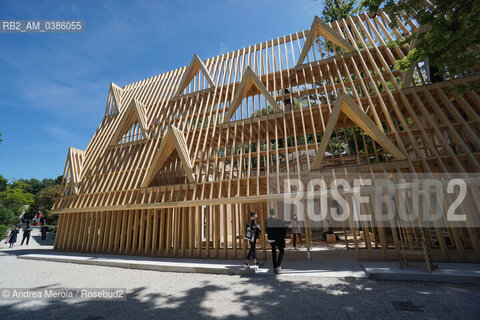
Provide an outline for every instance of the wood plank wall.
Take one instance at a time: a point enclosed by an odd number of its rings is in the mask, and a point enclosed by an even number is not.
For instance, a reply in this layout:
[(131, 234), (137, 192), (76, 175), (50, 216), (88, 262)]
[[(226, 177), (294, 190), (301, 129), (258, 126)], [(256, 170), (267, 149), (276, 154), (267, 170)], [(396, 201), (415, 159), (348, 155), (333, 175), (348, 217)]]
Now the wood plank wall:
[[(61, 214), (54, 246), (55, 250), (66, 251), (162, 256), (206, 257), (219, 258), (243, 259), (247, 249), (246, 242), (243, 238), (246, 225), (246, 218), (251, 207), (257, 210), (261, 226), (265, 231), (266, 209), (266, 204), (241, 205), (230, 204), (200, 207), (188, 207), (159, 209), (131, 210)], [(257, 242), (258, 258), (266, 258), (267, 243), (263, 237)]]

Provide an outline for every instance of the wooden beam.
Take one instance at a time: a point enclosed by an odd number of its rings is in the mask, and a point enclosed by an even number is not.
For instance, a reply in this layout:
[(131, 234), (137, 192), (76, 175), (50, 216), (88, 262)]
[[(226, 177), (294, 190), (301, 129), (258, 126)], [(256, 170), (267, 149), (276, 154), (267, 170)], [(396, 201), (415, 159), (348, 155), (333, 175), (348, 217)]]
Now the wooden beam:
[(147, 118), (147, 114), (145, 105), (133, 97), (125, 110), (121, 115), (120, 123), (115, 131), (110, 143), (110, 145), (114, 145), (118, 143), (124, 134), (127, 133), (134, 123), (138, 122), (140, 126), (142, 133), (142, 139), (149, 139), (149, 134), (148, 132), (149, 126)]
[(327, 40), (344, 49), (349, 52), (356, 50), (346, 39), (342, 38), (338, 32), (333, 29), (326, 23), (317, 16), (315, 16), (311, 26), (306, 40), (302, 49), (302, 51), (298, 60), (297, 65), (301, 65), (307, 56), (310, 49), (314, 44), (316, 39), (319, 35), (323, 37)]
[(123, 89), (118, 86), (112, 82), (111, 81), (110, 85), (106, 108), (105, 111), (105, 116), (107, 116), (120, 113), (122, 109), (121, 108), (121, 98), (123, 93)]
[(247, 67), (236, 93), (232, 101), (229, 106), (229, 110), (225, 118), (225, 122), (229, 122), (233, 115), (252, 86), (256, 87), (271, 105), (275, 112), (282, 112), (282, 110), (279, 106), (276, 101), (267, 90), (265, 86), (256, 75), (250, 67)]
[(360, 108), (348, 95), (344, 94), (340, 96), (338, 96), (327, 124), (324, 134), (310, 170), (317, 170), (321, 168), (321, 163), (323, 159), (334, 128), (339, 118), (340, 112), (342, 112), (363, 130), (373, 139), (378, 143), (397, 160), (403, 160), (407, 158), (405, 156), (391, 141)]
[(209, 84), (212, 88), (215, 87), (214, 81), (207, 69), (204, 63), (197, 54), (195, 54), (191, 61), (187, 69), (183, 75), (178, 88), (174, 96), (175, 97), (179, 96), (198, 73), (201, 70), (203, 73)]
[(142, 183), (142, 187), (148, 187), (151, 182), (164, 163), (172, 153), (175, 149), (176, 150), (180, 158), (186, 175), (189, 182), (194, 182), (195, 180), (193, 173), (193, 168), (185, 138), (183, 132), (174, 126), (170, 125), (159, 147), (156, 151), (152, 161)]
[(110, 89), (112, 93), (112, 97), (118, 112), (122, 111), (121, 110), (121, 98), (123, 93), (123, 89), (119, 87), (119, 86), (112, 82), (110, 84)]
[(70, 147), (68, 152), (67, 159), (67, 165), (70, 177), (70, 181), (66, 181), (67, 186), (67, 190), (71, 189), (73, 193), (76, 194), (78, 193), (78, 186), (82, 178), (83, 169), (83, 165), (85, 157), (85, 152), (86, 151)]

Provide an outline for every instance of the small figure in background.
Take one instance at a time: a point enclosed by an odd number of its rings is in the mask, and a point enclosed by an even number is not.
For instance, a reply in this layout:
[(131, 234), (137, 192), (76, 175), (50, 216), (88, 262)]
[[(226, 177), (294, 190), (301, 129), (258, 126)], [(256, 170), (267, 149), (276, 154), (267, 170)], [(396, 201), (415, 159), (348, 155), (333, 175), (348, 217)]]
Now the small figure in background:
[(41, 233), (42, 235), (41, 239), (44, 240), (46, 239), (47, 230), (48, 228), (46, 224), (46, 221), (45, 223), (44, 221), (41, 229)]
[(22, 246), (26, 238), (26, 245), (30, 244), (29, 243), (30, 236), (32, 229), (31, 225), (30, 227), (30, 222), (27, 222), (27, 224), (23, 231), (23, 236), (21, 244)]
[(292, 241), (294, 249), (297, 249), (296, 244), (297, 236), (301, 245), (303, 245), (302, 237), (301, 234), (300, 223), (297, 218), (297, 216), (298, 215), (294, 214), (291, 221), (290, 225), (292, 236)]
[[(283, 111), (291, 111), (292, 109), (292, 102), (290, 97), (289, 97), (285, 99), (284, 100), (284, 104), (285, 110)], [(284, 94), (286, 95), (290, 95), (290, 91), (288, 89), (284, 89)]]
[(18, 227), (14, 225), (9, 236), (8, 242), (9, 244), (9, 248), (12, 248), (17, 239), (17, 235), (19, 232)]

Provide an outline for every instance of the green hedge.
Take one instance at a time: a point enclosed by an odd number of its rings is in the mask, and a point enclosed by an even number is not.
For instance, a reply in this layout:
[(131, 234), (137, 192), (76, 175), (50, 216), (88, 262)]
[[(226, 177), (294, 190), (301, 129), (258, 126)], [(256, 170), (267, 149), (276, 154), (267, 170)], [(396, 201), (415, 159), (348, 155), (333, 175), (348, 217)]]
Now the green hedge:
[(6, 238), (8, 230), (8, 227), (6, 225), (0, 224), (0, 239), (2, 239)]

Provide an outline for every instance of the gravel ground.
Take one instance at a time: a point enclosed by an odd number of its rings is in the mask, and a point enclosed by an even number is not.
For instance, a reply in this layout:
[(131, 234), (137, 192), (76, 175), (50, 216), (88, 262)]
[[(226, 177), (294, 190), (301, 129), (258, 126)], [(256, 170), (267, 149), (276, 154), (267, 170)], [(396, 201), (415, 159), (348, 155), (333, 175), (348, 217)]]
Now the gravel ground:
[(432, 319), (478, 319), (480, 312), (480, 285), (459, 285), (419, 282), (396, 282), (349, 278), (297, 277), (231, 276), (205, 274), (171, 273), (27, 260), (19, 260), (5, 248), (0, 252), (0, 263), (3, 271), (0, 277), (0, 288), (126, 288), (128, 293), (126, 301), (94, 301), (90, 300), (76, 301), (2, 301), (0, 295), (0, 319), (98, 319), (163, 319), (208, 318), (231, 319), (247, 318), (270, 319), (386, 319), (409, 319), (413, 318)]

